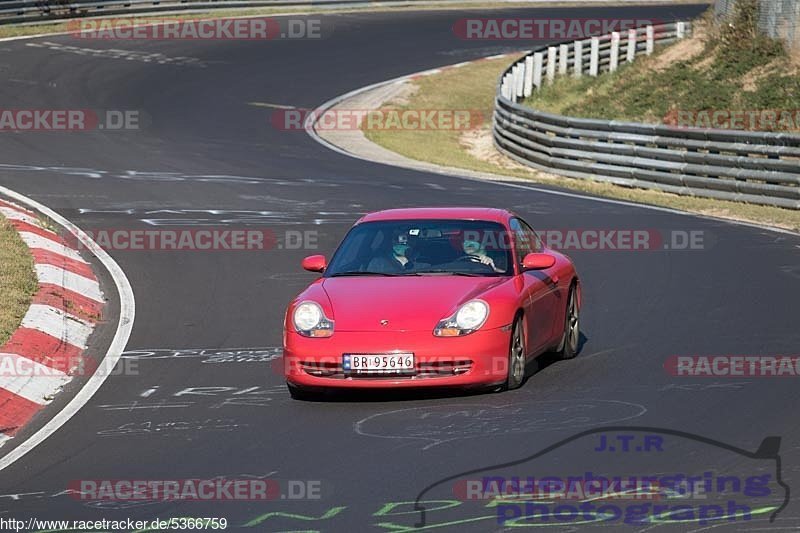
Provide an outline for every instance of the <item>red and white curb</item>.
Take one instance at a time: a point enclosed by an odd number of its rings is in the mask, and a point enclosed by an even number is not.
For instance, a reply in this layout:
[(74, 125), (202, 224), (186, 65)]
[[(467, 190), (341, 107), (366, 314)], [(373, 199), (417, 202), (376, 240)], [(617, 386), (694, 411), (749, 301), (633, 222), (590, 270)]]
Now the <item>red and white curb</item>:
[(21, 324), (5, 345), (0, 346), (0, 446), (13, 436), (79, 372), (85, 370), (81, 353), (87, 348), (87, 341), (101, 315), (105, 300), (97, 279), (91, 268), (74, 247), (69, 245), (56, 233), (42, 226), (35, 213), (11, 202), (0, 200), (0, 215), (7, 219), (30, 249), (39, 286)]
[[(49, 220), (62, 228), (101, 263), (112, 280), (118, 296), (118, 312), (116, 329), (104, 357), (100, 361), (95, 371), (67, 403), (31, 435), (21, 442), (15, 442), (13, 448), (0, 458), (0, 471), (10, 466), (30, 452), (57, 431), (81, 410), (111, 375), (123, 352), (131, 335), (135, 317), (135, 298), (129, 281), (124, 272), (111, 256), (89, 237), (85, 232), (58, 213), (46, 206), (26, 196), (6, 187), (0, 185), (0, 193), (17, 203), (46, 216)], [(87, 305), (94, 305), (89, 302), (83, 302)], [(56, 251), (64, 249), (56, 247)], [(46, 240), (44, 245), (50, 245)]]

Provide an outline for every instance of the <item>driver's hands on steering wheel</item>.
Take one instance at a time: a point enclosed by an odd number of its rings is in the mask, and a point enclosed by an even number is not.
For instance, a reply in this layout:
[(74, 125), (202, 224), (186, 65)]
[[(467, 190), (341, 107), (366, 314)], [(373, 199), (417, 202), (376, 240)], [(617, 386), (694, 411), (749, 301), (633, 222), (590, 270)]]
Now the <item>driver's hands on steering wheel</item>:
[(503, 272), (496, 267), (494, 262), (492, 258), (486, 255), (477, 255), (469, 254), (464, 257), (468, 257), (472, 261), (478, 263), (478, 262), (482, 264), (490, 267), (496, 272)]

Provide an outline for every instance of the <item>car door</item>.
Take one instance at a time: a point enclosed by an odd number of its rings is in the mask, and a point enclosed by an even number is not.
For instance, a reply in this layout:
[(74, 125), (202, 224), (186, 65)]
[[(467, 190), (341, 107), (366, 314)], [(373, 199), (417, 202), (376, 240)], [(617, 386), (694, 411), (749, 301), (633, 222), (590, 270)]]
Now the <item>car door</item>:
[(514, 237), (514, 241), (526, 299), (526, 323), (528, 334), (528, 353), (538, 353), (552, 345), (554, 329), (559, 302), (559, 295), (558, 286), (551, 277), (552, 273), (547, 270), (522, 270), (522, 261), (527, 253), (542, 252), (543, 248), (538, 237), (531, 227), (523, 219), (515, 218), (510, 221), (509, 225)]

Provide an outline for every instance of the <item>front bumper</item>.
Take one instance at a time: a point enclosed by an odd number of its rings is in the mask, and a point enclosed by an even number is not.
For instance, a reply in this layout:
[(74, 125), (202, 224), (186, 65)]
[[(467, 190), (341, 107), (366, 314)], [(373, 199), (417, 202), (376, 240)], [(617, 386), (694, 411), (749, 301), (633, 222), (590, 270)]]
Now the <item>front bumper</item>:
[[(430, 332), (337, 332), (330, 338), (306, 338), (291, 330), (284, 333), (283, 369), (286, 381), (295, 386), (313, 388), (392, 388), (437, 387), (479, 387), (500, 384), (506, 382), (511, 326), (501, 328), (479, 331), (460, 337), (436, 337)], [(407, 375), (347, 375), (342, 369), (342, 356), (347, 353), (372, 354), (413, 353), (415, 358), (415, 370)]]

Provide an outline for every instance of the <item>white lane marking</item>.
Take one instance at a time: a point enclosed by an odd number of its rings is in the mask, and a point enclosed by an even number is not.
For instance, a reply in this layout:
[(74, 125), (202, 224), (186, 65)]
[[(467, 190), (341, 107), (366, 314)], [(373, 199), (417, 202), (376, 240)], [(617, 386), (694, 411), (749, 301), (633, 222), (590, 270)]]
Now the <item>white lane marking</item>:
[[(420, 72), (406, 75), (362, 87), (333, 98), (321, 104), (309, 113), (304, 124), (304, 128), (307, 134), (318, 143), (335, 152), (356, 159), (401, 168), (409, 169), (422, 173), (434, 173), (488, 185), (502, 186), (528, 190), (545, 194), (560, 196), (662, 212), (689, 217), (735, 225), (755, 228), (772, 232), (797, 236), (798, 232), (760, 224), (705, 215), (664, 207), (600, 197), (588, 196), (583, 194), (566, 192), (502, 181), (493, 181), (461, 174), (459, 169), (438, 166), (436, 169), (424, 169), (392, 163), (370, 158), (349, 152), (319, 136), (314, 129), (315, 117), (321, 117), (329, 109), (340, 103), (365, 92), (392, 84), (402, 83), (412, 79), (424, 73)], [(514, 179), (514, 177), (497, 174), (491, 174), (499, 180), (506, 179)], [(498, 56), (490, 56), (482, 59), (491, 59)]]
[(105, 301), (101, 290), (97, 281), (88, 278), (56, 266), (45, 264), (35, 264), (34, 266), (40, 283), (51, 283), (65, 288), (78, 293), (91, 299), (101, 303)]
[(41, 225), (35, 217), (28, 214), (19, 210), (7, 207), (0, 206), (0, 214), (11, 220), (16, 220), (25, 222), (29, 224), (41, 227)]
[(159, 387), (155, 386), (141, 393), (140, 396), (141, 397), (145, 398), (150, 396), (151, 395), (156, 392)]
[[(79, 254), (78, 252), (54, 240), (34, 233), (22, 231), (19, 235), (29, 248), (36, 249), (42, 249), (83, 263), (87, 263)], [(55, 233), (53, 238), (59, 238)]]
[(129, 339), (135, 318), (135, 298), (129, 281), (120, 267), (111, 257), (82, 230), (48, 207), (8, 188), (0, 186), (0, 192), (36, 210), (67, 230), (74, 236), (92, 253), (97, 257), (107, 270), (114, 281), (120, 300), (120, 314), (116, 332), (105, 357), (80, 391), (71, 399), (67, 405), (34, 434), (0, 459), (0, 471), (6, 468), (34, 449), (73, 417), (92, 397), (112, 373)]
[(272, 108), (276, 109), (293, 110), (298, 108), (295, 106), (289, 105), (277, 104), (265, 102), (248, 102), (247, 104), (251, 106), (257, 107)]
[(74, 346), (84, 349), (87, 347), (87, 341), (93, 330), (93, 325), (53, 307), (40, 304), (32, 304), (23, 319), (21, 325), (23, 327), (40, 331)]
[(4, 361), (0, 369), (0, 388), (4, 389), (31, 402), (41, 405), (47, 404), (55, 393), (73, 378), (57, 370), (45, 366), (17, 354), (1, 353), (0, 357)]

